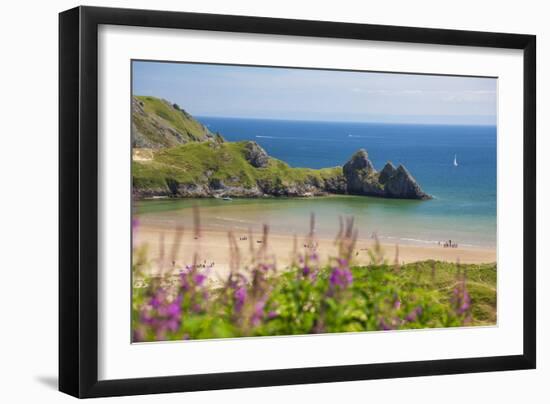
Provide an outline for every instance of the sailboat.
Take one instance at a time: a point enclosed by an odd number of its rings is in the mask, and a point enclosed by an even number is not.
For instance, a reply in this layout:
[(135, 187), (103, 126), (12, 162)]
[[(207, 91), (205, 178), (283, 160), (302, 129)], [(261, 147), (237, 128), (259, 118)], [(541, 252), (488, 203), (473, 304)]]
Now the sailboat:
[(456, 168), (458, 166), (457, 157), (455, 153), (454, 158), (453, 164)]

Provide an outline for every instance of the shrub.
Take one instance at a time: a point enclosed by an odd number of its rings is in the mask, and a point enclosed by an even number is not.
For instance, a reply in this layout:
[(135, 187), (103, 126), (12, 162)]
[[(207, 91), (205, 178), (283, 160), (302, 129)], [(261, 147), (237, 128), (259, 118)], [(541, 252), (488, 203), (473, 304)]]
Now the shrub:
[[(198, 260), (182, 268), (176, 268), (164, 277), (151, 278), (144, 275), (147, 263), (145, 246), (134, 248), (134, 278), (140, 278), (141, 285), (133, 289), (133, 338), (136, 342), (147, 341), (283, 335), (413, 329), (486, 324), (494, 324), (496, 317), (496, 264), (462, 265), (432, 261), (403, 265), (390, 265), (381, 257), (379, 247), (371, 251), (371, 265), (355, 266), (352, 259), (357, 235), (352, 220), (348, 220), (341, 230), (337, 240), (339, 254), (326, 263), (320, 263), (318, 252), (308, 249), (302, 253), (296, 252), (294, 261), (289, 270), (278, 272), (275, 265), (275, 257), (267, 255), (268, 230), (265, 226), (262, 241), (256, 250), (251, 244), (251, 261), (245, 265), (240, 265), (238, 248), (232, 234), (229, 235), (232, 252), (232, 269), (225, 281), (215, 284), (210, 277), (211, 267), (197, 264)], [(475, 289), (468, 286), (468, 276), (476, 278)], [(315, 244), (311, 232), (307, 244)]]

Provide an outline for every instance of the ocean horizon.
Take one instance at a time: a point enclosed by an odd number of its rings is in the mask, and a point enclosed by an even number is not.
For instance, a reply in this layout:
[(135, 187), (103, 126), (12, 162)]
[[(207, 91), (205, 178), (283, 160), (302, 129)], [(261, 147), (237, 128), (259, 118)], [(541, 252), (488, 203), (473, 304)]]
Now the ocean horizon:
[[(406, 166), (425, 192), (433, 196), (433, 200), (423, 201), (401, 200), (355, 196), (338, 196), (310, 198), (235, 199), (230, 202), (215, 200), (145, 201), (137, 204), (137, 213), (157, 212), (156, 220), (170, 220), (170, 211), (190, 209), (193, 203), (199, 203), (204, 224), (210, 227), (243, 229), (268, 223), (274, 232), (301, 234), (309, 226), (309, 213), (315, 213), (318, 234), (332, 238), (337, 230), (339, 216), (355, 216), (361, 238), (371, 237), (375, 232), (382, 242), (409, 244), (436, 244), (450, 239), (464, 246), (496, 248), (496, 126), (421, 124), (401, 124), (253, 119), (208, 117), (197, 118), (213, 132), (219, 132), (228, 141), (254, 140), (271, 156), (284, 161), (294, 167), (322, 168), (344, 165), (355, 151), (362, 148), (368, 151), (370, 159), (379, 171), (387, 161)], [(458, 165), (454, 165), (455, 155)]]

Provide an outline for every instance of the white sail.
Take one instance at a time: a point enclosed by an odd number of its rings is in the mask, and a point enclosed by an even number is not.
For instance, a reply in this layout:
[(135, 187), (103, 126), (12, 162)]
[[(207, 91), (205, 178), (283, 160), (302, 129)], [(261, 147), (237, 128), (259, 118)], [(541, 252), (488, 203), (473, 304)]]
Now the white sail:
[(458, 166), (456, 154), (455, 153), (453, 165), (456, 167), (457, 166)]

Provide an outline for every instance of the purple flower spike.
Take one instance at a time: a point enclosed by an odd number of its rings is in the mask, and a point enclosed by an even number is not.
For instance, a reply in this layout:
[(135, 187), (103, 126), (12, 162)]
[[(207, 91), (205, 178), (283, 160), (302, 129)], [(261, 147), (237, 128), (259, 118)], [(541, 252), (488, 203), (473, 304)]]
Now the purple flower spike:
[(312, 281), (316, 281), (319, 270), (319, 265), (316, 254), (313, 254), (305, 257), (301, 256), (299, 258), (299, 273), (303, 278), (308, 279)]
[(263, 318), (265, 302), (264, 300), (257, 301), (254, 307), (254, 312), (251, 319), (251, 323), (254, 325), (258, 325), (262, 319)]
[(247, 295), (246, 287), (242, 286), (236, 289), (234, 293), (235, 305), (235, 307), (236, 311), (240, 311), (244, 305)]
[(139, 219), (137, 217), (133, 217), (135, 218), (132, 218), (132, 232), (135, 234), (137, 231), (139, 227), (140, 223)]
[(455, 311), (458, 315), (462, 315), (468, 312), (471, 306), (471, 298), (467, 290), (464, 280), (459, 286), (454, 289), (453, 292), (452, 302), (454, 306)]
[(141, 342), (145, 341), (145, 334), (142, 328), (137, 328), (139, 329), (135, 329), (133, 333), (133, 341), (136, 342)]
[(163, 298), (164, 298), (164, 291), (161, 289), (159, 289), (156, 293), (151, 299), (150, 301), (150, 305), (155, 309), (157, 309), (161, 306)]
[(166, 315), (172, 317), (176, 317), (180, 315), (181, 313), (181, 294), (176, 300), (167, 306), (166, 311)]
[(417, 320), (418, 318), (422, 313), (423, 312), (422, 307), (418, 306), (407, 315), (405, 319), (408, 322), (413, 322)]
[(207, 278), (208, 277), (204, 274), (203, 274), (200, 273), (195, 275), (195, 284), (198, 286), (202, 286), (202, 285)]
[(384, 331), (392, 330), (393, 328), (393, 327), (387, 324), (384, 320), (385, 319), (381, 319), (379, 322), (379, 328)]
[(151, 325), (154, 323), (154, 319), (151, 316), (147, 311), (142, 311), (142, 313), (140, 315), (140, 319), (141, 323), (149, 325)]
[(394, 303), (393, 307), (395, 308), (393, 309), (399, 310), (401, 306), (401, 301), (397, 298)]
[(182, 290), (187, 292), (188, 291), (192, 288), (191, 287), (189, 279), (189, 275), (187, 272), (184, 272), (180, 273), (180, 278), (181, 286)]
[(461, 303), (459, 308), (458, 309), (458, 313), (461, 314), (467, 312), (470, 307), (471, 303), (471, 299), (469, 294), (467, 290), (465, 289), (462, 295)]
[[(154, 333), (156, 339), (161, 340), (166, 339), (168, 332), (176, 332), (180, 327), (182, 319), (182, 312), (181, 305), (183, 297), (179, 294), (175, 299), (171, 300), (164, 289), (160, 288), (151, 298), (148, 304), (144, 305), (140, 311), (140, 321), (142, 325), (147, 325)], [(145, 339), (145, 330), (141, 330), (141, 335), (136, 335), (135, 340)]]
[(339, 266), (342, 267), (348, 267), (348, 260), (343, 258), (339, 258), (338, 261)]
[[(349, 268), (345, 267), (335, 267), (332, 271), (329, 280), (331, 287), (335, 287), (346, 288), (352, 284), (353, 280), (353, 276)], [(343, 259), (339, 261), (344, 261)]]
[(171, 319), (167, 321), (167, 327), (171, 332), (175, 332), (178, 330), (179, 326), (179, 321), (175, 319)]

